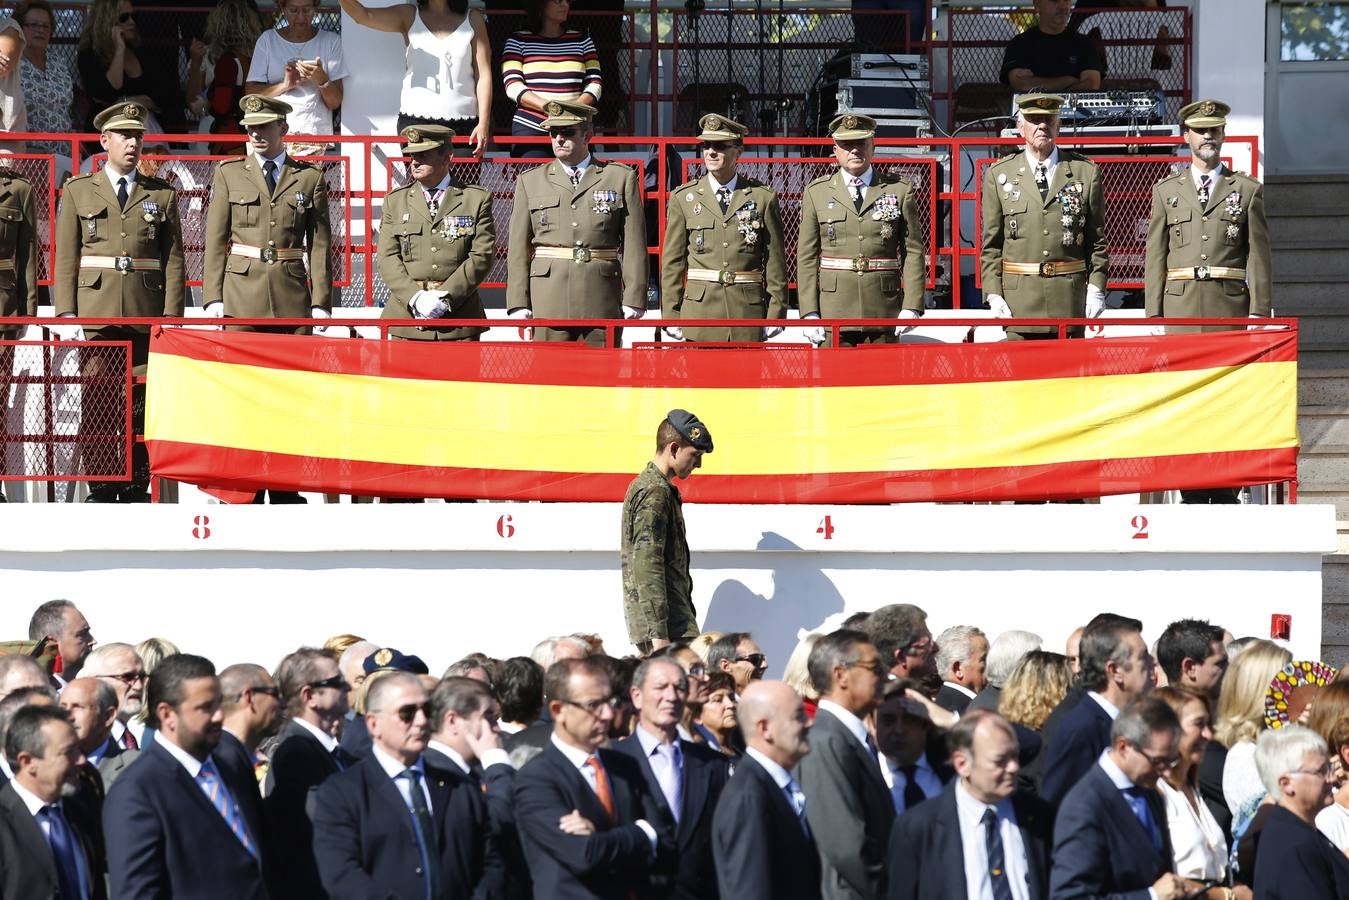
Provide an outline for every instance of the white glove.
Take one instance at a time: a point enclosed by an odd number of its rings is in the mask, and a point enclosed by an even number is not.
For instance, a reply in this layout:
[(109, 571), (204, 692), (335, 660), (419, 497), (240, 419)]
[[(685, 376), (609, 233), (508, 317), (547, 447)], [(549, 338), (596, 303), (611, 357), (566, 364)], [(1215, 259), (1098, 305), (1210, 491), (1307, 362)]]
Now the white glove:
[(684, 334), (682, 330), (679, 326), (667, 326), (663, 328), (664, 333), (673, 341), (684, 341)]
[(641, 319), (645, 314), (646, 310), (642, 308), (623, 306), (622, 309), (624, 320)]
[(783, 333), (785, 327), (778, 325), (771, 325), (763, 327), (762, 339), (766, 341)]
[[(1281, 326), (1270, 324), (1259, 324), (1253, 323), (1248, 326), (1248, 330), (1278, 330)], [(1251, 319), (1265, 319), (1268, 317), (1252, 314), (1248, 316)]]
[(448, 310), (449, 306), (447, 301), (448, 291), (419, 290), (414, 294), (409, 302), (409, 307), (415, 317), (430, 318), (441, 318)]
[[(822, 346), (826, 340), (826, 336), (825, 329), (821, 326), (816, 326), (802, 330), (808, 341), (817, 347)], [(821, 317), (816, 313), (811, 313), (801, 317), (804, 319), (818, 319)]]
[[(525, 307), (521, 307), (508, 311), (508, 318), (522, 320), (531, 320), (534, 316), (532, 310)], [(532, 341), (533, 333), (532, 327), (525, 326), (520, 328), (520, 332), (523, 340), (528, 341)]]
[(1086, 316), (1094, 318), (1102, 315), (1106, 308), (1106, 300), (1104, 292), (1089, 283), (1086, 288)]
[(203, 309), (205, 317), (214, 318), (224, 318), (223, 305), (223, 301), (219, 300), (215, 300), (205, 305)]
[(26, 325), (20, 335), (19, 340), (27, 342), (39, 342), (47, 339), (43, 332), (42, 326), (38, 325)]
[(1012, 312), (1002, 296), (997, 294), (989, 294), (985, 298), (990, 310), (995, 318), (1012, 318)]
[[(313, 327), (313, 334), (325, 338), (349, 338), (352, 332), (348, 326), (340, 325), (323, 325)], [(320, 307), (311, 307), (311, 319), (326, 320), (331, 318), (331, 313), (327, 310)]]
[[(914, 324), (902, 324), (896, 327), (895, 332), (896, 336), (901, 336), (913, 330), (917, 326)], [(899, 314), (899, 319), (916, 319), (920, 318), (918, 313), (909, 309), (902, 309)]]
[[(82, 326), (76, 322), (71, 324), (52, 324), (47, 327), (50, 332), (59, 339), (65, 341), (85, 341), (85, 335)], [(75, 313), (63, 313), (59, 318), (73, 318)]]
[(1151, 326), (1150, 332), (1152, 336), (1164, 336), (1166, 333), (1166, 326), (1162, 324), (1155, 324)]

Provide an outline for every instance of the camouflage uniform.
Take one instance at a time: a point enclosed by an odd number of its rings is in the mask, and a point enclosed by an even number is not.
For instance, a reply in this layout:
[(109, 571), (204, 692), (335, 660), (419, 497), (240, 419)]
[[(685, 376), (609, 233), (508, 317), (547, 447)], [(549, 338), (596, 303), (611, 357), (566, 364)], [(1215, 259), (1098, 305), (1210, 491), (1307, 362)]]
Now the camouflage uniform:
[(649, 650), (653, 640), (675, 640), (697, 636), (699, 629), (691, 596), (690, 555), (685, 532), (680, 492), (653, 463), (649, 463), (628, 488), (623, 507), (621, 544), (625, 618), (630, 640), (644, 650)]

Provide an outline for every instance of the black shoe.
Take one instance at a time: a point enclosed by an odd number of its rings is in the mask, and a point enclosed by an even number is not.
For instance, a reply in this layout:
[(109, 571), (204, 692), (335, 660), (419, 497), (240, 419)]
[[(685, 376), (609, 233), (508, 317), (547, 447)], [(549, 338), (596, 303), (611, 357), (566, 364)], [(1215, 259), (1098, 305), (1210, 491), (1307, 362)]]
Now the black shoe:
[(278, 491), (272, 490), (268, 492), (268, 501), (272, 504), (307, 504), (307, 498), (302, 497), (299, 492), (291, 491)]
[(115, 503), (119, 502), (119, 488), (114, 487), (100, 487), (92, 489), (89, 493), (84, 502), (89, 503)]

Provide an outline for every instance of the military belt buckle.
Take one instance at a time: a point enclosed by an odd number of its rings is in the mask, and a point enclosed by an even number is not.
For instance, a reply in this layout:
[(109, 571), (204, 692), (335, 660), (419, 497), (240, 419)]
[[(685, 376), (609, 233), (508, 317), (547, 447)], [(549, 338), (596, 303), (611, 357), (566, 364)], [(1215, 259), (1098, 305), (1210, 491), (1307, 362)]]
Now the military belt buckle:
[(853, 270), (858, 273), (864, 273), (868, 271), (870, 266), (870, 261), (868, 257), (862, 256), (859, 255), (853, 259), (852, 264)]
[(1040, 275), (1043, 277), (1053, 277), (1057, 271), (1057, 265), (1053, 262), (1042, 262), (1040, 265)]
[(579, 247), (573, 248), (573, 262), (588, 263), (591, 259), (591, 252), (589, 248)]
[(260, 258), (265, 262), (270, 264), (275, 262), (277, 258), (276, 249), (272, 247), (261, 248)]
[(133, 259), (129, 256), (119, 256), (114, 258), (115, 270), (124, 275), (133, 271)]
[(720, 281), (725, 285), (734, 285), (736, 278), (735, 273), (728, 270), (720, 272)]
[(1210, 267), (1206, 266), (1195, 267), (1194, 274), (1195, 280), (1211, 280), (1211, 272)]

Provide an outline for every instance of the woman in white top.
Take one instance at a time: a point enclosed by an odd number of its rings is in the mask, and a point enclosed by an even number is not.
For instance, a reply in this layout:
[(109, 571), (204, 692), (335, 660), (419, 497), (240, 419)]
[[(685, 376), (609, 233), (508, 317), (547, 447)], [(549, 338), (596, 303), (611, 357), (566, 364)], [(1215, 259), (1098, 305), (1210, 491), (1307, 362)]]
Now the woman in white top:
[(1213, 736), (1228, 749), (1222, 779), (1223, 795), (1233, 816), (1232, 833), (1235, 842), (1244, 834), (1267, 792), (1254, 764), (1255, 742), (1265, 727), (1264, 712), (1265, 693), (1274, 677), (1293, 658), (1289, 651), (1269, 641), (1257, 640), (1247, 645), (1231, 664), (1223, 679)]
[(1349, 853), (1349, 681), (1342, 678), (1320, 689), (1315, 696), (1306, 725), (1324, 738), (1329, 749), (1330, 762), (1336, 776), (1332, 803), (1316, 815), (1315, 826), (1340, 849)]
[[(285, 27), (264, 31), (257, 41), (249, 67), (245, 92), (280, 98), (293, 108), (287, 119), (290, 133), (300, 135), (329, 135), (333, 133), (333, 111), (341, 106), (343, 95), (342, 81), (349, 73), (344, 61), (340, 36), (332, 32), (318, 29), (313, 24), (318, 0), (277, 0), (278, 8), (286, 23)], [(303, 149), (312, 152), (322, 151), (326, 141)], [(303, 151), (294, 144), (287, 148), (293, 155), (304, 155)]]
[(1216, 900), (1251, 900), (1252, 891), (1246, 886), (1227, 887), (1227, 844), (1223, 832), (1200, 795), (1197, 786), (1199, 765), (1212, 738), (1210, 704), (1207, 697), (1169, 686), (1154, 690), (1153, 696), (1166, 702), (1176, 714), (1181, 726), (1178, 761), (1157, 783), (1167, 808), (1167, 826), (1171, 841), (1175, 873), (1183, 878), (1220, 883), (1199, 896)]
[(450, 127), (457, 134), (467, 134), (475, 156), (481, 157), (490, 144), (492, 95), (491, 45), (482, 11), (468, 9), (468, 0), (418, 0), (415, 7), (406, 4), (379, 8), (368, 7), (356, 0), (340, 0), (342, 9), (357, 23), (379, 31), (403, 34), (406, 49), (405, 71), (401, 92), (397, 131), (416, 124), (438, 124)]

